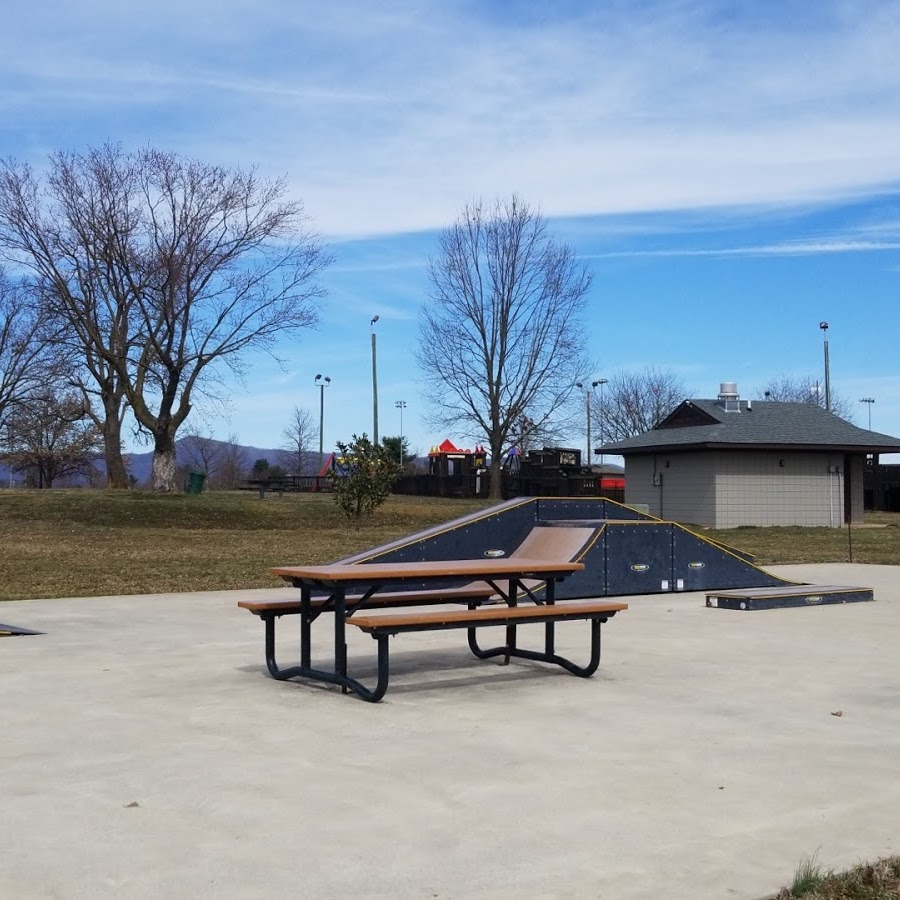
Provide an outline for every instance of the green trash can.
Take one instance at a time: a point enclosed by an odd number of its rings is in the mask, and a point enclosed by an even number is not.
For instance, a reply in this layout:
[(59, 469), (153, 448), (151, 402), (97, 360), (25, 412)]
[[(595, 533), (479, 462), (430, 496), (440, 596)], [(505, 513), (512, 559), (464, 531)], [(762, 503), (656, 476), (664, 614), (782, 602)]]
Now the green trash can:
[(200, 494), (203, 489), (205, 478), (205, 473), (197, 471), (194, 471), (189, 474), (189, 479), (187, 489), (187, 494)]

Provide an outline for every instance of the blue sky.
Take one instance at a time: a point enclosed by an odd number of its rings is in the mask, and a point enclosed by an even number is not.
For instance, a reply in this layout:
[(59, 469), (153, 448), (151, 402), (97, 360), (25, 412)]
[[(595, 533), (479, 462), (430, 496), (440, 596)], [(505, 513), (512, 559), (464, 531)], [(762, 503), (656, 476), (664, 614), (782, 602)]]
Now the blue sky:
[(80, 149), (112, 139), (131, 149), (149, 143), (214, 163), (259, 166), (264, 173), (284, 176), (334, 253), (318, 332), (281, 346), (283, 367), (261, 355), (225, 409), (200, 410), (213, 433), (261, 446), (278, 445), (292, 405), (299, 404), (319, 420), (318, 372), (333, 378), (325, 394), (325, 446), (372, 427), (370, 319), (378, 314), (379, 431), (399, 433), (398, 400), (405, 400), (404, 432), (420, 452), (444, 438), (423, 424), (414, 358), (418, 311), (427, 290), (426, 265), (439, 233), (471, 199), (517, 193), (548, 216), (555, 236), (570, 243), (595, 273), (586, 325), (598, 379), (622, 369), (657, 365), (680, 373), (692, 396), (714, 396), (721, 381), (736, 381), (742, 396), (752, 396), (770, 377), (823, 373), (821, 320), (828, 320), (832, 388), (853, 402), (856, 424), (868, 424), (864, 396), (874, 397), (872, 428), (900, 437), (900, 368), (897, 363), (900, 222), (900, 2), (575, 2), (286, 2), (130, 2), (44, 0), (7, 11), (0, 37), (0, 152), (40, 166), (53, 149)]

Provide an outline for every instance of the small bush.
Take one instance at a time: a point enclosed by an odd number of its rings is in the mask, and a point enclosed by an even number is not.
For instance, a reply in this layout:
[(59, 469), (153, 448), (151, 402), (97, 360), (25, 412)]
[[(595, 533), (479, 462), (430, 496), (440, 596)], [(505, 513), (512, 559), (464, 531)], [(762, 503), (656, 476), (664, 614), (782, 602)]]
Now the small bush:
[(386, 500), (390, 493), (392, 485), (399, 475), (399, 466), (385, 447), (372, 443), (365, 433), (361, 436), (354, 435), (350, 444), (337, 443), (339, 456), (330, 474), (334, 500), (347, 518), (355, 521), (358, 527), (363, 517), (369, 515)]

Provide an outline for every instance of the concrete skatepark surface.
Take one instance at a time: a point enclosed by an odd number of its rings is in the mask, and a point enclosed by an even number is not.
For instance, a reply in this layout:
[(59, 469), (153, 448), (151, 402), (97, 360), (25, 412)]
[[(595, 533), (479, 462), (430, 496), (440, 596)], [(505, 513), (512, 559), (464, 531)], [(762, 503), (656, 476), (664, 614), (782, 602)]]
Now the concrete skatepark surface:
[[(392, 685), (382, 703), (370, 705), (329, 687), (274, 681), (264, 672), (262, 623), (234, 604), (243, 597), (295, 597), (292, 588), (0, 603), (0, 620), (47, 634), (0, 639), (0, 768), (2, 772), (0, 898), (515, 897), (592, 898), (759, 898), (787, 883), (804, 855), (837, 869), (900, 851), (900, 567), (832, 564), (772, 567), (776, 574), (798, 580), (874, 587), (877, 602), (748, 612), (705, 608), (703, 593), (638, 596), (603, 628), (603, 659), (597, 675), (584, 681), (551, 666), (519, 660), (506, 667), (470, 656), (463, 631), (402, 635), (392, 639)], [(350, 636), (350, 670), (363, 679), (375, 676), (374, 640), (355, 633)], [(579, 662), (587, 655), (587, 623), (557, 625), (559, 649)], [(282, 619), (280, 661), (296, 660), (295, 629)], [(542, 629), (522, 628), (520, 643), (542, 640)]]

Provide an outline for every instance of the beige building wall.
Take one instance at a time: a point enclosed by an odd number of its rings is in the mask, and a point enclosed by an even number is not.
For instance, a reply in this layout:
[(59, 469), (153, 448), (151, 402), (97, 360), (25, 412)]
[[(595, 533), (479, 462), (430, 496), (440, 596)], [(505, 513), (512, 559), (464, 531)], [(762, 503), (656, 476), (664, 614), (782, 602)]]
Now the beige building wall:
[(863, 522), (865, 513), (864, 506), (864, 489), (865, 455), (859, 454), (850, 457), (850, 473), (852, 489), (852, 495), (850, 507), (851, 511), (851, 524), (859, 524)]
[(710, 475), (710, 454), (685, 453), (681, 454), (664, 454), (630, 457), (626, 460), (626, 503), (641, 503), (647, 505), (651, 514), (666, 520), (675, 520), (686, 524), (709, 525), (714, 521), (716, 508), (715, 481)]
[(712, 454), (716, 491), (716, 508), (715, 527), (728, 528), (743, 525), (791, 525), (840, 527), (844, 520), (844, 478), (842, 453), (761, 453), (733, 451)]
[(625, 504), (645, 504), (650, 514), (659, 517), (659, 491), (653, 486), (654, 455), (646, 455), (630, 456), (625, 459)]
[[(844, 454), (735, 451), (633, 455), (626, 460), (626, 503), (646, 503), (652, 515), (689, 524), (726, 528), (748, 525), (792, 525), (840, 527), (844, 524)], [(853, 488), (852, 521), (861, 522), (863, 515), (863, 457), (852, 457), (851, 474)]]

